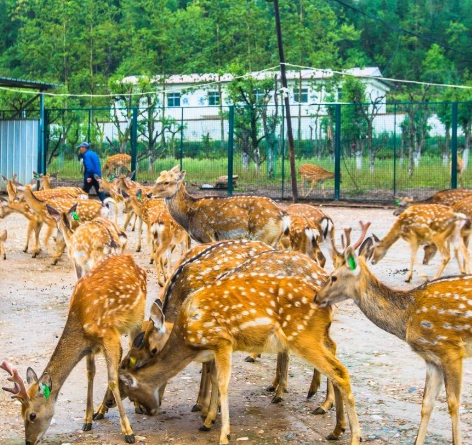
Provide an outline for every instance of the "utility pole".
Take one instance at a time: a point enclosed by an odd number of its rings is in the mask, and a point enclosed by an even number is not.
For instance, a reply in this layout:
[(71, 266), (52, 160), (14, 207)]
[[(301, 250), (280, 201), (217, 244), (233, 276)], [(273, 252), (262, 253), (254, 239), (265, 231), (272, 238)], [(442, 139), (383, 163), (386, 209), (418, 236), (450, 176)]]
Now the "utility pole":
[(281, 27), (278, 0), (273, 0), (276, 24), (276, 28), (280, 63), (281, 77), (286, 112), (285, 113), (287, 125), (287, 130), (289, 145), (290, 168), (291, 174), (292, 196), (293, 203), (298, 201), (298, 193), (296, 172), (293, 135), (291, 118), (289, 98), (286, 74), (285, 56), (284, 54)]

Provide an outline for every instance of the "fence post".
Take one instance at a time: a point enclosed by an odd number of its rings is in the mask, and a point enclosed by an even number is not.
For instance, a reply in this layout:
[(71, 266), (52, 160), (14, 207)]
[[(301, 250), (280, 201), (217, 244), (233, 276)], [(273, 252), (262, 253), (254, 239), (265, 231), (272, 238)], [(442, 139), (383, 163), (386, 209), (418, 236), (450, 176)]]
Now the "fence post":
[(340, 179), (341, 171), (341, 165), (340, 161), (341, 155), (341, 105), (336, 103), (335, 108), (335, 145), (334, 149), (335, 159), (335, 182), (334, 199), (339, 201), (340, 195), (340, 185), (341, 177)]
[(45, 171), (45, 165), (46, 163), (44, 158), (45, 154), (44, 152), (45, 146), (44, 148), (45, 136), (45, 116), (44, 99), (44, 95), (42, 92), (40, 95), (40, 105), (39, 128), (39, 141), (38, 152), (39, 150), (38, 157), (38, 172), (41, 174), (47, 173)]
[(284, 166), (285, 160), (285, 105), (282, 101), (282, 128), (281, 137), (282, 141), (281, 152), (282, 156), (281, 169), (281, 175), (282, 181), (281, 186), (281, 199), (284, 199), (284, 193), (285, 189), (284, 185), (285, 177), (285, 170)]
[(228, 146), (228, 196), (232, 196), (233, 192), (233, 172), (234, 150), (234, 117), (235, 109), (233, 104), (229, 108), (229, 123)]
[(183, 126), (184, 118), (184, 109), (182, 106), (181, 111), (181, 122), (180, 141), (180, 169), (182, 172), (183, 168), (183, 142), (184, 124)]
[(397, 105), (398, 104), (394, 103), (394, 141), (393, 150), (394, 148), (393, 157), (394, 162), (393, 171), (393, 196), (396, 196), (396, 136), (397, 138), (396, 131), (396, 127), (397, 109)]
[(452, 122), (451, 151), (451, 188), (456, 190), (457, 186), (457, 154), (458, 142), (457, 137), (458, 115), (458, 103), (453, 101), (452, 106)]
[(135, 172), (132, 178), (134, 181), (136, 177), (137, 159), (137, 135), (138, 113), (138, 108), (132, 108), (132, 113), (131, 136), (131, 171)]
[[(46, 108), (44, 111), (44, 124), (43, 122), (44, 127), (43, 132), (44, 130), (44, 162), (43, 166), (44, 174), (48, 173), (47, 172), (47, 160), (49, 144), (49, 112)], [(39, 186), (38, 189), (39, 191)]]
[(90, 144), (91, 142), (91, 127), (92, 113), (92, 109), (90, 108), (88, 112), (88, 123), (87, 136), (87, 140)]

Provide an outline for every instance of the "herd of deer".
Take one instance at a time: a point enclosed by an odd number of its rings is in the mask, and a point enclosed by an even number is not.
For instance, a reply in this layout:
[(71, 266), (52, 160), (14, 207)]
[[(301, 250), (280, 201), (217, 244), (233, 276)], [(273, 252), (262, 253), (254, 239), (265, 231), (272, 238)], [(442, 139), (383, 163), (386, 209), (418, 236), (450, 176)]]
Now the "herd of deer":
[[(345, 411), (351, 431), (350, 445), (360, 445), (361, 434), (348, 372), (336, 356), (336, 345), (329, 333), (335, 304), (350, 297), (373, 323), (408, 343), (426, 362), (427, 373), (417, 445), (424, 445), (427, 427), (442, 381), (445, 383), (454, 445), (461, 445), (459, 414), (463, 360), (472, 354), (472, 276), (462, 275), (439, 279), (454, 250), (461, 273), (471, 273), (468, 245), (472, 229), (472, 190), (447, 190), (421, 202), (397, 198), (399, 217), (383, 240), (367, 234), (370, 223), (361, 223), (361, 237), (351, 244), (351, 229), (343, 229), (341, 250), (336, 246), (334, 221), (321, 210), (310, 205), (296, 204), (284, 209), (265, 197), (195, 198), (184, 187), (185, 172), (176, 167), (162, 172), (152, 187), (146, 187), (123, 176), (97, 179), (110, 196), (103, 204), (90, 200), (77, 187), (51, 187), (50, 176), (34, 175), (42, 190), (5, 178), (9, 199), (0, 198), (0, 219), (16, 211), (28, 219), (26, 253), (31, 232), (35, 235), (34, 257), (40, 253), (39, 232), (46, 225), (45, 246), (56, 228), (55, 249), (51, 251), (54, 265), (66, 248), (78, 279), (71, 298), (67, 322), (52, 357), (40, 377), (28, 367), (27, 387), (16, 369), (5, 361), (1, 365), (15, 386), (5, 389), (21, 402), (27, 445), (35, 445), (42, 439), (51, 422), (59, 392), (69, 374), (82, 358), (86, 359), (88, 386), (83, 431), (91, 430), (93, 420), (103, 419), (109, 409), (118, 406), (122, 431), (128, 444), (136, 441), (122, 401), (127, 397), (134, 402), (136, 412), (155, 415), (163, 399), (167, 382), (193, 361), (202, 362), (200, 390), (193, 411), (200, 411), (204, 419), (201, 430), (210, 430), (221, 408), (220, 445), (229, 444), (230, 432), (228, 392), (233, 351), (246, 351), (254, 357), (263, 352), (277, 354), (276, 376), (269, 390), (274, 392), (273, 402), (278, 403), (286, 392), (290, 353), (296, 354), (314, 367), (308, 398), (318, 391), (322, 373), (329, 379), (325, 402), (314, 412), (321, 415), (336, 406), (336, 425), (328, 439), (338, 439), (346, 428)], [(426, 264), (438, 250), (443, 259), (434, 280), (409, 291), (396, 291), (378, 281), (366, 263), (376, 264), (400, 237), (411, 245), (412, 259), (407, 281), (411, 280), (418, 247), (424, 245)], [(138, 223), (138, 252), (141, 248), (141, 228), (145, 222), (151, 261), (155, 263), (162, 292), (154, 303), (148, 320), (144, 318), (147, 293), (147, 275), (130, 254), (123, 254), (127, 241), (126, 229), (134, 214)], [(105, 354), (108, 374), (108, 390), (96, 412), (93, 406), (94, 358), (97, 353)], [(183, 251), (180, 259), (171, 270), (171, 252), (179, 244)], [(128, 333), (130, 350), (123, 359), (120, 337)], [(119, 205), (127, 215), (123, 230), (116, 222)], [(329, 275), (323, 268), (329, 254), (335, 270)], [(199, 244), (190, 249), (190, 238)], [(7, 238), (2, 230), (0, 240)]]

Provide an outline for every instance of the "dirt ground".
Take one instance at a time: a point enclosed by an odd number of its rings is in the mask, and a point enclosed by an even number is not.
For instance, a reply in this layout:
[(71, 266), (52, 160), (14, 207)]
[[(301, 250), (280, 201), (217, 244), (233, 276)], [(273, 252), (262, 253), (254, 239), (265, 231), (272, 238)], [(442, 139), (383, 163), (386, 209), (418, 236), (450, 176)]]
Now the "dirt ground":
[[(412, 444), (419, 424), (425, 369), (423, 360), (416, 356), (405, 343), (381, 330), (367, 320), (351, 301), (340, 304), (331, 332), (338, 345), (338, 356), (349, 369), (364, 441), (373, 444)], [(49, 257), (43, 252), (37, 260), (20, 251), (24, 242), (26, 222), (19, 216), (12, 216), (0, 223), (8, 230), (7, 261), (0, 262), (0, 359), (6, 359), (18, 367), (22, 376), (26, 376), (26, 368), (30, 366), (40, 373), (47, 363), (64, 325), (75, 276), (65, 255), (57, 266), (51, 266)], [(244, 362), (245, 353), (234, 356), (230, 395), (232, 443), (267, 444), (329, 444), (325, 438), (335, 426), (334, 411), (320, 417), (312, 414), (324, 396), (324, 389), (308, 402), (306, 396), (312, 372), (310, 367), (296, 358), (291, 363), (289, 389), (284, 401), (277, 405), (271, 404), (271, 395), (264, 390), (271, 382), (275, 368), (275, 357), (266, 355), (253, 364)], [(135, 413), (132, 405), (127, 399), (125, 406), (139, 443), (167, 445), (198, 445), (218, 443), (220, 419), (210, 432), (199, 432), (200, 416), (190, 412), (197, 395), (200, 365), (193, 364), (169, 383), (161, 410), (153, 419)], [(93, 431), (85, 433), (81, 431), (86, 395), (85, 363), (81, 362), (73, 371), (63, 387), (57, 402), (54, 420), (43, 443), (50, 444), (123, 444), (117, 410), (111, 410), (105, 420), (94, 423)], [(379, 236), (385, 235), (395, 219), (391, 209), (363, 209), (330, 207), (326, 210), (334, 219), (338, 227), (353, 225), (353, 239), (359, 233), (357, 223), (359, 219), (372, 221), (372, 231)], [(409, 260), (409, 251), (405, 242), (399, 241), (373, 270), (387, 284), (403, 288), (419, 285), (423, 281), (416, 273), (412, 284), (404, 284), (404, 279)], [(0, 391), (0, 445), (24, 444), (24, 430), (19, 403), (12, 402), (7, 393)], [(430, 424), (427, 444), (451, 444), (450, 422), (443, 390)], [(466, 362), (462, 406), (462, 427), (464, 444), (472, 444), (472, 368)], [(159, 289), (153, 267), (148, 264), (148, 252), (145, 246), (144, 251), (135, 255), (138, 263), (147, 269), (149, 286), (148, 304), (156, 298)], [(99, 357), (95, 389), (95, 405), (99, 403), (106, 387), (106, 374), (103, 358)], [(136, 234), (129, 232), (128, 251), (135, 252)], [(431, 277), (439, 264), (438, 256), (425, 269)], [(452, 260), (445, 273), (454, 275), (458, 270), (456, 262)], [(348, 431), (338, 443), (347, 444), (350, 436)], [(0, 375), (0, 384), (6, 382), (5, 375)]]

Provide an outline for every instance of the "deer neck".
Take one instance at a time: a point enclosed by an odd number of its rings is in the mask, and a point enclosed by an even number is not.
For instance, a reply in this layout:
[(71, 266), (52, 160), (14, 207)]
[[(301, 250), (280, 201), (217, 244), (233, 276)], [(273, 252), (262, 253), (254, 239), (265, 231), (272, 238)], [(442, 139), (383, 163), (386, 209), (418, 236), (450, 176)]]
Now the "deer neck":
[(185, 344), (181, 330), (178, 325), (175, 325), (162, 351), (158, 353), (154, 360), (141, 368), (138, 368), (134, 374), (136, 378), (154, 388), (160, 387), (169, 380), (180, 372), (198, 356), (200, 351), (191, 349)]
[(185, 230), (189, 231), (191, 219), (195, 211), (195, 199), (186, 191), (185, 186), (181, 183), (178, 190), (176, 194), (169, 198), (166, 198), (165, 201), (169, 212), (176, 222), (182, 226)]
[(397, 220), (392, 227), (386, 236), (380, 241), (379, 246), (382, 250), (386, 251), (387, 250), (400, 238), (401, 220), (397, 218)]
[(383, 330), (392, 334), (405, 341), (406, 337), (407, 322), (412, 304), (414, 300), (410, 293), (406, 291), (400, 291), (392, 289), (382, 283), (368, 270), (366, 265), (363, 265), (361, 275), (356, 284), (356, 296), (355, 301), (363, 313), (376, 325)]
[(40, 215), (44, 214), (44, 213), (46, 209), (44, 203), (36, 197), (32, 191), (33, 190), (27, 189), (24, 192), (24, 198), (29, 207), (37, 214)]
[(69, 317), (67, 321), (60, 339), (42, 375), (47, 374), (52, 378), (52, 385), (51, 394), (52, 400), (56, 400), (62, 386), (69, 375), (74, 368), (83, 357), (92, 351), (88, 347), (88, 343), (83, 334), (83, 330), (81, 324), (76, 320)]

